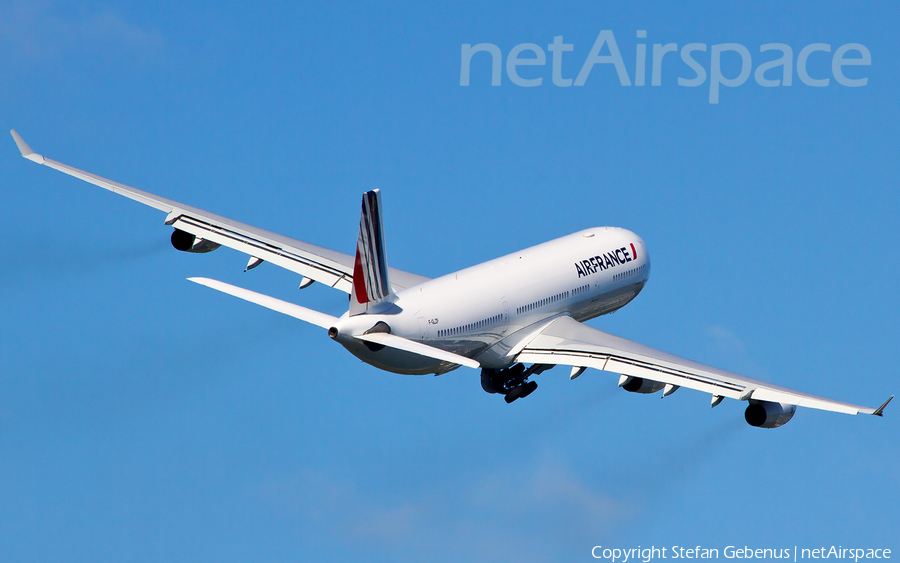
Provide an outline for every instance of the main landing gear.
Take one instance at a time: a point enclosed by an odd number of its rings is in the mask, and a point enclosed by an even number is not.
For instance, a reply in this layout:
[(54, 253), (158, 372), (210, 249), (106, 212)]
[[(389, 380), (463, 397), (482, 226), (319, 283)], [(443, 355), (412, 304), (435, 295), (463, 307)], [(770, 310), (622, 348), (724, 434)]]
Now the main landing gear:
[(519, 363), (508, 368), (500, 369), (483, 368), (481, 374), (481, 381), (484, 391), (489, 393), (504, 394), (506, 403), (511, 403), (516, 400), (528, 396), (537, 388), (537, 382), (527, 381), (528, 377), (542, 372), (554, 366), (550, 365), (535, 364), (526, 369), (523, 364)]

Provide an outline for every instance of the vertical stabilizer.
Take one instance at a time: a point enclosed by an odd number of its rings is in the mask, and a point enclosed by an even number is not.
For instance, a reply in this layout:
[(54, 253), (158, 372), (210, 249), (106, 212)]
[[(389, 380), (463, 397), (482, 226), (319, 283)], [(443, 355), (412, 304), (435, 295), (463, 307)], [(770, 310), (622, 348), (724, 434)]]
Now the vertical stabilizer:
[(350, 316), (365, 313), (375, 304), (388, 300), (392, 295), (389, 281), (382, 224), (380, 191), (376, 189), (363, 194), (359, 233), (353, 273), (353, 280), (350, 304)]

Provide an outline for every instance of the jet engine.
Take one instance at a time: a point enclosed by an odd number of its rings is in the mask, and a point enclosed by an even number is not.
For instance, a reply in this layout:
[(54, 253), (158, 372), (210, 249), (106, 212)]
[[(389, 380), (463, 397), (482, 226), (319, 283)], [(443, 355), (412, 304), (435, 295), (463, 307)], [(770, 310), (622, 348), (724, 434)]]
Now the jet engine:
[(619, 387), (621, 387), (627, 391), (636, 393), (649, 394), (662, 390), (665, 386), (665, 384), (657, 381), (636, 377), (622, 375), (619, 382)]
[(765, 401), (757, 401), (751, 400), (745, 412), (745, 419), (750, 426), (766, 428), (777, 428), (787, 423), (793, 416), (796, 410), (796, 405), (788, 405), (781, 403)]
[(215, 243), (198, 237), (194, 235), (176, 228), (171, 235), (171, 242), (174, 248), (181, 251), (196, 253), (207, 253), (219, 248), (220, 244)]

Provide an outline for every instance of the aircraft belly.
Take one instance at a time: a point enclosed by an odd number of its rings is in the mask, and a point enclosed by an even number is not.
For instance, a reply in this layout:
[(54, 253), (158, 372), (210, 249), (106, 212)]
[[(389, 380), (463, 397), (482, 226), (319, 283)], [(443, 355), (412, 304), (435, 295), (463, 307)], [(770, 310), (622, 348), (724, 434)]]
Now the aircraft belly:
[(349, 352), (364, 362), (375, 367), (389, 372), (406, 375), (442, 374), (457, 368), (458, 364), (438, 360), (390, 347), (384, 347), (378, 350), (372, 350), (361, 341), (340, 342)]
[(644, 282), (633, 284), (604, 293), (595, 301), (586, 301), (579, 304), (578, 308), (572, 310), (571, 314), (574, 319), (581, 322), (603, 315), (611, 313), (625, 306), (639, 294), (644, 286)]

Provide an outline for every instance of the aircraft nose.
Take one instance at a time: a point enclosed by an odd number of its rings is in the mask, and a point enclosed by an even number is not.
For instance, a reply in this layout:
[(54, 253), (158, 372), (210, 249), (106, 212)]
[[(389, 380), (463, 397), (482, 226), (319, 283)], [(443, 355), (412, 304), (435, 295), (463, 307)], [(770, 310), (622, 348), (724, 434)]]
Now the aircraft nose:
[(631, 231), (628, 231), (629, 242), (628, 243), (632, 250), (633, 257), (645, 268), (644, 279), (645, 280), (649, 278), (650, 260), (646, 245), (643, 239)]
[(647, 281), (649, 279), (650, 269), (651, 267), (649, 254), (643, 240), (638, 237), (637, 247), (638, 245), (642, 252), (643, 266), (641, 266), (645, 269), (644, 276), (644, 281)]

